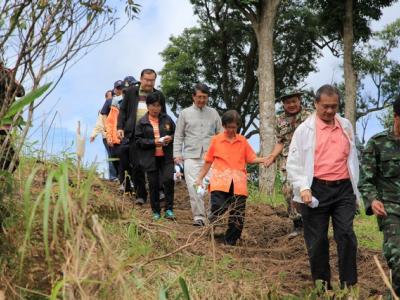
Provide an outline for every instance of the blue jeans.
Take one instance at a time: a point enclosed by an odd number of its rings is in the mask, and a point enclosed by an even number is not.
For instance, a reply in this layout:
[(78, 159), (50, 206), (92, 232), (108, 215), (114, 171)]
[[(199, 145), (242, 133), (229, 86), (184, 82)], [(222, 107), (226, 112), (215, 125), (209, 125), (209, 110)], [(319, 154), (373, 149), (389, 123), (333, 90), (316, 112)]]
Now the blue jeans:
[[(109, 170), (109, 179), (112, 180), (118, 178), (118, 161), (110, 161), (108, 162)], [(107, 140), (105, 139), (103, 139), (103, 143), (107, 152), (108, 159), (113, 159), (117, 158), (117, 157), (112, 148), (107, 144)]]

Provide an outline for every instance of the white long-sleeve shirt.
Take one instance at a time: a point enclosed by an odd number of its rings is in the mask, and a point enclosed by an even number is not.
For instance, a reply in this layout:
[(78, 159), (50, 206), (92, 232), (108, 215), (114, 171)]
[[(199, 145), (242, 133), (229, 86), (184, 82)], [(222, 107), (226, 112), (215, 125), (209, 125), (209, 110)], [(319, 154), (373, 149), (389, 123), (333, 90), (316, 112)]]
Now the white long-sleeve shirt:
[[(286, 165), (289, 180), (293, 186), (294, 201), (302, 203), (300, 192), (307, 189), (311, 189), (314, 176), (314, 162), (316, 139), (316, 114), (314, 113), (309, 117), (295, 130), (289, 149), (289, 153)], [(357, 186), (359, 178), (359, 164), (355, 142), (355, 135), (351, 124), (347, 119), (340, 117), (337, 113), (336, 118), (339, 122), (350, 144), (350, 149), (347, 161), (347, 165), (354, 193), (358, 203), (360, 200), (360, 195)]]

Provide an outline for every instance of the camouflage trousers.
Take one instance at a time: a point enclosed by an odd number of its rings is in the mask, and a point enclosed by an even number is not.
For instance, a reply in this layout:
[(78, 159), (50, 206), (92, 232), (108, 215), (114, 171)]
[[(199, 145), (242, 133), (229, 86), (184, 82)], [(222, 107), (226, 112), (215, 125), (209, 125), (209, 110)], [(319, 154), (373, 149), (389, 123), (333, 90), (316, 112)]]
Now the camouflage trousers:
[(288, 182), (287, 177), (287, 173), (285, 168), (281, 168), (279, 171), (282, 187), (282, 192), (287, 205), (287, 211), (290, 219), (293, 220), (294, 226), (295, 228), (302, 227), (302, 219), (298, 209), (298, 203), (294, 202), (293, 199), (293, 190), (292, 185)]
[(387, 218), (381, 218), (377, 221), (379, 221), (380, 228), (383, 232), (384, 237), (383, 246), (383, 253), (387, 261), (388, 265), (391, 270), (392, 276), (392, 282), (393, 288), (398, 296), (400, 296), (400, 204), (390, 203), (384, 203), (385, 209), (387, 213)]

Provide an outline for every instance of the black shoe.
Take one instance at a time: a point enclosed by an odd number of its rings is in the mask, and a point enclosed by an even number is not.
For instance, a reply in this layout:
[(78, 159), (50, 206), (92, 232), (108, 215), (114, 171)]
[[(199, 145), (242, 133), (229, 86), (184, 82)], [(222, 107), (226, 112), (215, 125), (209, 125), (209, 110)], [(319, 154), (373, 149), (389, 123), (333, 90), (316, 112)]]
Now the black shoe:
[(192, 224), (193, 226), (200, 227), (205, 226), (205, 222), (204, 224), (203, 220), (199, 219), (195, 220), (194, 220)]
[(225, 239), (224, 242), (225, 245), (234, 246), (236, 245), (237, 240), (229, 240)]

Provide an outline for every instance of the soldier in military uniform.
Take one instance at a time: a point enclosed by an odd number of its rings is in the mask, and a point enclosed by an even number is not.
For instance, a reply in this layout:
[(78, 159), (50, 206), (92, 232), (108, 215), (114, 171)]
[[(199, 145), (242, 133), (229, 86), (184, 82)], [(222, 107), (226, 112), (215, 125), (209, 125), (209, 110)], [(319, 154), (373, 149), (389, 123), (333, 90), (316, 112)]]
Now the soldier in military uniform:
[(384, 237), (383, 248), (383, 253), (392, 272), (392, 281), (393, 287), (398, 296), (400, 296), (400, 96), (398, 96), (393, 105), (394, 117), (394, 123), (393, 127), (374, 136), (369, 140), (363, 153), (361, 173), (361, 180), (359, 186), (365, 206), (367, 215), (376, 215), (378, 220), (379, 228), (383, 233)]
[[(25, 92), (23, 87), (15, 80), (13, 80), (12, 71), (4, 66), (0, 58), (0, 110), (2, 110), (3, 106), (7, 105), (6, 112), (14, 100), (15, 97), (20, 97), (24, 96)], [(0, 149), (4, 149), (2, 152), (2, 157), (0, 157), (0, 170), (7, 170), (13, 156), (15, 152), (9, 138), (7, 143), (4, 148), (3, 145), (6, 139), (10, 132), (10, 126), (4, 126), (0, 128)], [(13, 100), (5, 102), (7, 98)], [(14, 165), (14, 170), (16, 167)]]
[(304, 92), (293, 90), (286, 90), (282, 96), (276, 99), (276, 101), (282, 101), (284, 111), (277, 116), (275, 132), (276, 138), (276, 143), (272, 151), (267, 158), (267, 166), (272, 165), (276, 160), (282, 185), (282, 191), (287, 205), (287, 209), (289, 216), (293, 221), (293, 231), (290, 235), (290, 237), (294, 237), (300, 233), (302, 228), (302, 223), (301, 216), (297, 211), (293, 202), (293, 191), (291, 186), (287, 179), (286, 164), (290, 143), (295, 129), (312, 113), (301, 106), (301, 96)]

